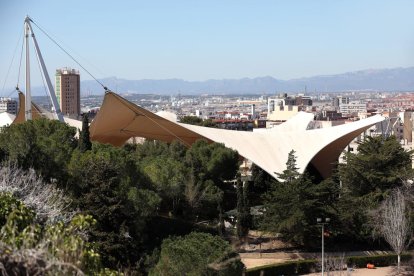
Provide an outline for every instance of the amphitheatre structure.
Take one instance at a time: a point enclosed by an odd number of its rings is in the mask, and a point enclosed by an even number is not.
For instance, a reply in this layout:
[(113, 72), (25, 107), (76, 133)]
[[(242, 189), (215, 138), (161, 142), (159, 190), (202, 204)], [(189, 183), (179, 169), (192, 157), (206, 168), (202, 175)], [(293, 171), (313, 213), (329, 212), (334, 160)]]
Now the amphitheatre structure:
[(308, 125), (314, 118), (313, 114), (302, 112), (286, 122), (271, 129), (261, 129), (251, 132), (211, 128), (186, 124), (177, 122), (173, 114), (164, 112), (160, 116), (132, 103), (113, 92), (107, 92), (100, 110), (91, 124), (90, 129), (91, 140), (111, 144), (115, 146), (121, 146), (133, 137), (143, 137), (149, 139), (171, 142), (176, 139), (189, 146), (199, 139), (204, 139), (210, 142), (217, 142), (222, 143), (227, 147), (237, 150), (241, 156), (251, 161), (277, 179), (275, 172), (282, 172), (286, 167), (286, 162), (290, 151), (295, 150), (299, 172), (303, 173), (308, 166), (312, 165), (323, 178), (330, 176), (339, 157), (343, 150), (354, 138), (373, 125), (385, 119), (378, 115), (354, 122), (332, 127), (316, 129), (307, 129)]

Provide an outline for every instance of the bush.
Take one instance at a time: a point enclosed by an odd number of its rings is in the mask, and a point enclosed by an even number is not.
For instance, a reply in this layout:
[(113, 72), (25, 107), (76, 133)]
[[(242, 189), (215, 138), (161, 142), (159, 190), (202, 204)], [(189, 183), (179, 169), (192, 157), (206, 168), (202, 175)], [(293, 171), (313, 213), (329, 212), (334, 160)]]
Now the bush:
[(169, 238), (164, 240), (161, 247), (160, 258), (156, 266), (150, 271), (149, 275), (153, 276), (184, 275), (241, 275), (244, 267), (238, 254), (234, 252), (230, 245), (222, 238), (205, 233), (192, 232), (189, 235), (182, 237)]
[[(347, 262), (348, 266), (354, 266), (359, 268), (363, 268), (366, 267), (367, 263), (371, 263), (375, 265), (377, 267), (382, 267), (386, 266), (395, 265), (397, 262), (397, 255), (395, 254), (388, 254), (386, 255), (364, 256), (359, 256), (349, 257), (347, 258)], [(406, 253), (405, 254), (401, 254), (401, 261), (407, 261), (411, 259), (413, 255)]]
[(13, 221), (18, 230), (21, 231), (33, 222), (36, 214), (32, 210), (28, 208), (19, 200), (8, 193), (4, 193), (0, 192), (0, 228), (6, 224), (9, 219)]

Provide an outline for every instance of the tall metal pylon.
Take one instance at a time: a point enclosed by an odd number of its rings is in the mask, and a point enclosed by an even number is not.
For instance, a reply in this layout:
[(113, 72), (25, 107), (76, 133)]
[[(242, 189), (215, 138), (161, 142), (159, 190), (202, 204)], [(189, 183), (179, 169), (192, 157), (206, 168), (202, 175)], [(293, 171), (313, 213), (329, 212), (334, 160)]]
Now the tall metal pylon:
[(45, 78), (47, 84), (49, 96), (52, 102), (53, 109), (53, 113), (54, 113), (57, 120), (64, 122), (63, 114), (62, 113), (56, 97), (55, 91), (53, 87), (46, 67), (38, 44), (35, 36), (32, 29), (31, 24), (32, 21), (29, 16), (26, 16), (25, 21), (25, 28), (26, 50), (26, 88), (25, 117), (27, 121), (32, 119), (31, 101), (30, 78), (30, 67), (29, 44), (29, 36), (31, 36), (33, 40), (37, 56), (41, 65), (42, 72)]

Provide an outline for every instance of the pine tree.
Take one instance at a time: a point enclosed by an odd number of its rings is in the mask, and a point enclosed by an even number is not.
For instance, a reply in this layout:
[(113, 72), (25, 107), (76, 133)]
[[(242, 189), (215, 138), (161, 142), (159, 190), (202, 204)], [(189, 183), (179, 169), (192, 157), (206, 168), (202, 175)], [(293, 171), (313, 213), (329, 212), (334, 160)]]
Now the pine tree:
[(298, 168), (296, 165), (296, 160), (295, 151), (293, 150), (291, 150), (288, 155), (288, 159), (286, 163), (286, 169), (281, 173), (276, 173), (279, 179), (281, 179), (283, 183), (284, 182), (289, 183), (293, 181), (299, 177), (300, 175), (299, 171), (298, 173)]
[(90, 140), (89, 123), (88, 116), (87, 114), (83, 114), (82, 126), (82, 130), (80, 133), (79, 142), (78, 147), (81, 152), (85, 152), (92, 149), (92, 144)]
[(313, 246), (319, 239), (317, 238), (318, 232), (315, 222), (317, 217), (330, 217), (334, 222), (334, 212), (333, 207), (337, 199), (337, 193), (335, 185), (329, 181), (325, 181), (318, 183), (313, 183), (311, 178), (308, 173), (300, 174), (296, 165), (296, 159), (293, 151), (290, 151), (284, 172), (276, 175), (284, 182), (274, 181), (270, 190), (263, 197), (263, 214), (260, 224), (260, 229), (267, 232), (274, 233), (281, 233), (283, 239), (298, 245)]

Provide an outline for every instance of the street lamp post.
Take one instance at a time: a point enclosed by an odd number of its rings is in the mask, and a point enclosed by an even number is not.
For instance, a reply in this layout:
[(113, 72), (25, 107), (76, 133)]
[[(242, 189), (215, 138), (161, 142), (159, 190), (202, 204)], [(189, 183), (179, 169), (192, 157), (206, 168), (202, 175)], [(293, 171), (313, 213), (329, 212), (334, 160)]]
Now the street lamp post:
[(324, 226), (330, 222), (330, 218), (325, 218), (324, 220), (321, 218), (317, 218), (317, 224), (320, 225), (321, 225), (322, 233), (321, 231), (322, 247), (322, 276), (324, 276)]

